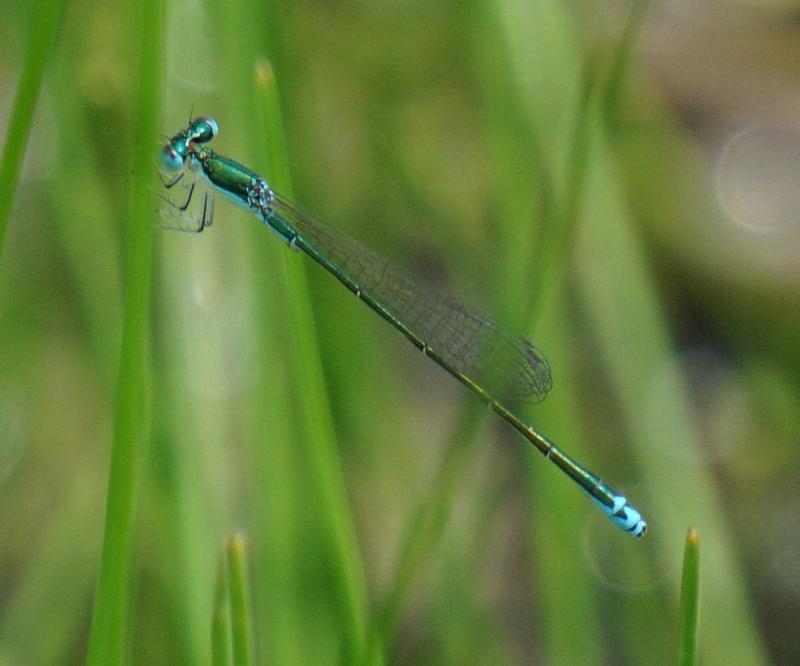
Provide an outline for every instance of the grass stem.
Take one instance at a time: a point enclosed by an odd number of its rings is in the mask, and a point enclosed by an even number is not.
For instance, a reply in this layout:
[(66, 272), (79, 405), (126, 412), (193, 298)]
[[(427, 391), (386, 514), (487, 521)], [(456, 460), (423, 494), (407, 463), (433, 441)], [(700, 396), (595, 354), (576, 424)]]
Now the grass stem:
[(0, 161), (0, 260), (2, 255), (7, 224), (20, 175), (23, 159), (29, 138), (45, 68), (56, 40), (67, 0), (41, 0), (35, 11), (22, 71), (12, 106), (6, 137)]
[(148, 435), (146, 376), (149, 354), (149, 332), (154, 194), (150, 184), (153, 176), (151, 146), (153, 137), (159, 134), (163, 41), (163, 0), (143, 0), (138, 4), (138, 32), (141, 36), (138, 63), (137, 109), (135, 119), (130, 202), (127, 219), (127, 253), (122, 336), (109, 478), (107, 493), (104, 537), (89, 640), (87, 663), (93, 666), (125, 663), (128, 652), (128, 632), (127, 621), (134, 550), (134, 537), (139, 474)]
[(686, 538), (682, 573), (679, 612), (679, 626), (680, 630), (679, 643), (679, 666), (693, 666), (697, 663), (698, 647), (699, 595), (699, 538), (695, 528), (690, 528)]

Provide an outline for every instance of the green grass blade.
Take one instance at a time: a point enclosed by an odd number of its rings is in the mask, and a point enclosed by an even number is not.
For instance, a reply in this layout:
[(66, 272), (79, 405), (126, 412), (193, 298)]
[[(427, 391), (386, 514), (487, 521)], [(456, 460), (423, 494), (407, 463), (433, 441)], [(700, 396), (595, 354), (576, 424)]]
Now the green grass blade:
[(231, 613), (230, 600), (228, 592), (228, 578), (226, 568), (226, 561), (221, 561), (218, 570), (215, 588), (215, 594), (212, 621), (212, 666), (232, 666), (231, 622)]
[[(723, 663), (761, 664), (767, 661), (736, 558), (735, 540), (728, 533), (726, 516), (713, 477), (702, 462), (703, 434), (696, 424), (697, 414), (665, 323), (667, 317), (656, 295), (656, 285), (649, 266), (649, 260), (620, 192), (624, 186), (632, 191), (643, 184), (638, 171), (646, 164), (645, 208), (667, 211), (651, 218), (648, 212), (636, 211), (639, 219), (650, 219), (653, 228), (674, 225), (677, 210), (662, 206), (659, 189), (652, 186), (665, 175), (681, 174), (686, 183), (703, 182), (708, 166), (695, 160), (689, 145), (661, 113), (642, 133), (642, 107), (629, 104), (624, 117), (620, 114), (623, 73), (646, 7), (632, 8), (623, 40), (626, 44), (617, 57), (604, 95), (605, 111), (603, 128), (614, 141), (615, 164), (611, 167), (609, 146), (598, 132), (598, 162), (595, 166), (594, 205), (603, 205), (587, 226), (586, 246), (602, 241), (606, 254), (617, 259), (613, 262), (604, 261), (597, 253), (585, 252), (589, 260), (580, 264), (587, 308), (597, 327), (599, 344), (611, 370), (611, 376), (630, 438), (637, 443), (637, 456), (655, 501), (650, 509), (665, 553), (678, 552), (677, 536), (688, 518), (703, 529), (705, 560), (713, 563), (704, 576), (704, 601), (717, 611), (703, 623), (706, 642), (718, 646), (717, 658)], [(664, 624), (654, 625), (652, 615), (636, 614), (630, 635), (641, 637), (640, 649)], [(659, 409), (644, 418), (649, 405), (644, 396), (652, 380), (652, 368), (666, 368), (659, 391)], [(679, 475), (670, 474), (659, 451), (668, 451), (673, 458), (699, 461)], [(692, 187), (670, 180), (665, 188), (668, 200), (677, 192), (690, 192)], [(697, 197), (692, 205), (703, 211), (703, 197)], [(648, 137), (632, 143), (631, 137)]]
[[(642, 507), (650, 521), (653, 534), (666, 554), (678, 550), (674, 535), (688, 516), (703, 527), (705, 556), (716, 563), (704, 586), (704, 597), (719, 611), (704, 627), (704, 634), (718, 645), (723, 663), (764, 663), (763, 649), (751, 611), (715, 482), (703, 464), (681, 469), (681, 475), (670, 473), (664, 462), (663, 450), (678, 458), (695, 459), (703, 446), (694, 421), (691, 402), (676, 359), (666, 319), (639, 235), (620, 196), (620, 186), (605, 142), (598, 131), (594, 164), (586, 197), (593, 214), (586, 217), (579, 250), (581, 259), (577, 264), (577, 274), (583, 297), (583, 304), (595, 330), (601, 357), (608, 369), (614, 394), (618, 396), (623, 428), (637, 445), (633, 450), (649, 486), (651, 503)], [(659, 386), (659, 409), (653, 411), (650, 392), (655, 367), (663, 370)], [(658, 628), (652, 624), (633, 635), (651, 640)], [(648, 618), (637, 615), (630, 621), (649, 622)], [(725, 639), (733, 631), (738, 638), (734, 643)]]
[[(555, 187), (548, 177), (537, 137), (529, 122), (520, 116), (520, 108), (515, 102), (519, 94), (500, 61), (496, 34), (485, 28), (495, 18), (485, 16), (483, 8), (473, 8), (477, 13), (469, 18), (474, 24), (480, 69), (491, 105), (488, 121), (495, 150), (498, 177), (496, 183), (501, 210), (497, 223), (498, 255), (503, 257), (496, 268), (498, 284), (517, 285), (517, 289), (506, 288), (504, 301), (496, 304), (501, 311), (523, 310), (526, 314), (525, 321), (515, 322), (522, 330), (530, 330), (539, 314), (538, 302), (551, 287), (561, 264), (560, 258), (568, 245), (571, 227), (567, 222), (574, 214), (575, 202), (579, 200), (582, 181), (576, 178), (576, 185), (559, 209), (563, 232), (540, 252), (539, 259), (546, 255), (548, 261), (531, 261), (532, 243), (532, 223), (543, 208)], [(410, 591), (414, 576), (431, 551), (441, 540), (449, 513), (477, 447), (475, 436), (479, 426), (490, 414), (476, 405), (472, 396), (466, 396), (463, 409), (456, 421), (429, 493), (410, 516), (409, 525), (401, 542), (400, 556), (386, 595), (377, 614), (376, 626), (371, 637), (370, 656), (371, 663), (378, 663), (381, 650), (391, 650), (402, 607)], [(584, 135), (578, 134), (575, 141), (574, 162), (581, 167), (585, 158)], [(535, 192), (524, 176), (526, 166), (543, 178)], [(523, 455), (532, 455), (526, 446)]]
[(693, 666), (697, 663), (698, 647), (699, 595), (699, 538), (696, 530), (690, 527), (686, 539), (682, 573), (679, 612), (679, 666)]
[(597, 110), (596, 75), (591, 67), (571, 72), (580, 90), (580, 96), (565, 114), (574, 117), (574, 125), (569, 129), (568, 144), (564, 147), (567, 155), (566, 182), (554, 198), (545, 232), (539, 234), (533, 273), (530, 283), (528, 308), (532, 316), (539, 316), (545, 307), (545, 300), (551, 297), (558, 288), (563, 272), (562, 268), (571, 254), (574, 244), (580, 209), (583, 201), (587, 169), (591, 158), (590, 152), (592, 116)]
[[(593, 466), (580, 407), (581, 390), (574, 350), (578, 345), (571, 308), (568, 272), (579, 224), (579, 213), (584, 199), (587, 167), (591, 159), (591, 119), (597, 110), (597, 69), (573, 59), (578, 47), (562, 6), (539, 2), (535, 9), (516, 3), (504, 3), (498, 7), (496, 20), (504, 26), (497, 41), (509, 52), (509, 61), (517, 63), (528, 57), (543, 61), (557, 61), (561, 69), (558, 88), (566, 92), (558, 102), (559, 123), (547, 117), (548, 105), (553, 104), (550, 86), (531, 83), (539, 78), (527, 70), (515, 71), (506, 85), (508, 92), (517, 96), (528, 132), (543, 137), (537, 173), (549, 175), (545, 183), (548, 205), (536, 239), (534, 268), (528, 283), (530, 310), (538, 323), (534, 338), (545, 350), (554, 369), (554, 388), (546, 402), (535, 410), (535, 425), (563, 444), (573, 456)], [(526, 472), (527, 508), (526, 521), (531, 547), (535, 554), (527, 568), (531, 581), (529, 594), (543, 610), (537, 626), (542, 661), (549, 663), (596, 664), (604, 658), (598, 611), (599, 603), (595, 581), (585, 562), (580, 519), (594, 511), (585, 498), (528, 450), (521, 450), (522, 467)], [(539, 33), (547, 25), (548, 39)], [(565, 580), (564, 571), (572, 572)]]
[[(290, 382), (285, 335), (288, 310), (285, 285), (281, 279), (286, 248), (269, 238), (255, 246), (251, 257), (255, 305), (255, 323), (264, 357), (269, 359), (270, 371), (262, 374), (253, 388), (250, 409), (257, 426), (254, 475), (258, 480), (262, 509), (258, 514), (258, 525), (251, 540), (260, 542), (256, 563), (259, 573), (259, 588), (266, 593), (259, 600), (259, 645), (267, 659), (283, 664), (301, 664), (308, 660), (307, 648), (302, 639), (301, 611), (297, 593), (300, 578), (296, 568), (299, 530), (297, 517), (298, 487), (295, 469), (301, 455), (296, 444), (297, 429), (293, 414), (291, 392), (286, 389)], [(285, 152), (274, 74), (268, 62), (260, 61), (256, 64), (255, 81), (256, 108), (262, 117), (255, 125), (267, 128), (264, 133), (255, 132), (261, 139), (254, 161), (264, 172), (270, 182), (279, 182), (291, 191), (291, 180), (287, 164), (283, 159)], [(264, 229), (252, 228), (253, 232), (260, 235)], [(265, 113), (272, 108), (276, 113)]]
[(246, 554), (247, 546), (246, 540), (243, 535), (237, 534), (229, 538), (227, 546), (227, 566), (228, 596), (230, 605), (232, 660), (234, 666), (253, 666), (253, 640), (252, 636), (251, 595)]
[(292, 180), (288, 160), (279, 92), (275, 72), (270, 62), (266, 59), (259, 59), (255, 65), (255, 85), (258, 98), (258, 108), (263, 129), (263, 153), (266, 157), (266, 167), (268, 182), (274, 183), (275, 189), (286, 194), (289, 198), (294, 198)]
[(13, 103), (2, 155), (0, 155), (0, 260), (2, 256), (6, 228), (18, 182), (23, 159), (30, 134), (45, 67), (56, 39), (67, 0), (41, 0), (34, 14), (30, 37), (24, 59), (24, 64)]
[[(604, 393), (613, 396), (622, 416), (621, 427), (636, 446), (631, 448), (651, 489), (648, 495), (656, 500), (645, 505), (647, 497), (638, 500), (654, 528), (646, 548), (660, 549), (666, 558), (677, 550), (670, 536), (675, 533), (674, 522), (691, 514), (703, 524), (705, 551), (711, 542), (719, 580), (713, 589), (726, 613), (726, 621), (716, 621), (721, 646), (726, 647), (722, 634), (735, 625), (738, 642), (724, 658), (735, 661), (734, 651), (748, 663), (762, 663), (763, 655), (738, 572), (723, 527), (725, 521), (713, 492), (714, 485), (700, 466), (680, 475), (667, 474), (662, 451), (670, 450), (674, 456), (689, 456), (701, 447), (682, 380), (677, 369), (666, 319), (638, 232), (626, 209), (600, 126), (589, 129), (591, 158), (585, 180), (581, 226), (576, 253), (576, 286), (598, 344), (598, 356), (610, 374)], [(543, 117), (564, 113), (564, 101), (550, 94), (552, 90), (568, 90), (576, 78), (563, 71), (570, 59), (557, 50), (547, 56), (531, 52), (530, 43), (564, 42), (563, 36), (552, 31), (547, 20), (533, 21), (519, 14), (526, 7), (518, 3), (506, 3), (511, 41), (523, 89), (545, 91), (529, 98), (530, 113)], [(636, 612), (636, 604), (628, 603), (621, 609), (627, 630), (621, 645), (631, 654), (639, 654), (662, 633), (664, 624), (655, 613)], [(669, 368), (659, 400), (659, 409), (656, 414), (647, 400), (655, 369)], [(524, 31), (533, 25), (550, 33), (537, 37)], [(535, 70), (534, 58), (540, 69), (533, 84), (529, 73)], [(557, 11), (559, 3), (549, 2), (548, 12)], [(587, 116), (593, 124), (599, 123), (598, 113)], [(560, 72), (542, 64), (557, 63)], [(709, 588), (706, 584), (704, 595), (708, 598)], [(649, 566), (658, 566), (652, 557)]]
[(72, 53), (60, 54), (48, 78), (50, 90), (58, 105), (57, 123), (60, 138), (58, 151), (61, 161), (70, 161), (71, 168), (61, 170), (53, 185), (53, 198), (57, 201), (60, 214), (53, 218), (52, 231), (67, 257), (67, 269), (64, 277), (74, 282), (80, 296), (81, 313), (93, 346), (92, 358), (98, 365), (106, 386), (113, 386), (116, 380), (121, 322), (122, 268), (119, 253), (119, 201), (114, 187), (109, 184), (112, 179), (97, 173), (94, 153), (86, 154), (86, 146), (91, 144), (91, 123), (81, 111), (80, 98), (75, 95), (73, 77), (75, 62)]
[[(493, 47), (484, 53), (482, 46), (486, 40), (486, 21), (493, 22), (495, 17), (485, 17), (483, 8), (472, 8), (476, 15), (471, 17), (476, 26), (479, 66), (491, 105), (489, 124), (495, 150), (498, 197), (502, 208), (497, 225), (501, 243), (507, 243), (497, 253), (504, 258), (498, 267), (502, 283), (519, 285), (518, 292), (507, 290), (504, 305), (508, 310), (519, 309), (519, 302), (525, 303), (526, 321), (518, 323), (523, 330), (531, 330), (541, 311), (545, 293), (555, 287), (575, 226), (574, 220), (581, 197), (588, 155), (585, 115), (591, 110), (592, 86), (588, 85), (578, 110), (569, 165), (569, 178), (565, 193), (556, 201), (550, 200), (556, 187), (550, 177), (536, 129), (515, 101), (520, 95), (515, 82), (498, 62), (497, 39), (487, 40)], [(476, 448), (474, 440), (477, 427), (489, 414), (481, 412), (468, 397), (464, 410), (456, 425), (428, 496), (412, 517), (400, 550), (401, 554), (387, 594), (378, 614), (376, 635), (373, 635), (370, 653), (374, 664), (381, 648), (390, 650), (403, 604), (408, 596), (413, 578), (425, 557), (441, 539), (449, 512)], [(559, 231), (548, 235), (546, 243), (539, 242), (536, 261), (532, 261), (532, 222), (548, 205), (553, 206), (552, 221)], [(535, 189), (520, 173), (525, 174), (523, 164), (542, 177)], [(531, 451), (525, 446), (522, 456), (531, 456)]]
[[(292, 372), (297, 394), (302, 395), (301, 410), (303, 444), (308, 453), (307, 465), (318, 496), (318, 507), (322, 526), (331, 545), (335, 583), (344, 625), (346, 653), (356, 661), (365, 650), (367, 596), (365, 575), (344, 481), (320, 356), (314, 317), (302, 258), (283, 252), (280, 260), (284, 263), (287, 285), (286, 301), (289, 305), (291, 328)], [(271, 68), (263, 62), (257, 66), (256, 79), (264, 140), (263, 149), (270, 160), (268, 173), (273, 179), (277, 190), (292, 194), (277, 84)]]
[(631, 5), (625, 26), (616, 46), (602, 92), (604, 111), (608, 130), (613, 131), (617, 128), (618, 117), (623, 99), (624, 88), (635, 47), (644, 19), (651, 4), (650, 0), (640, 0)]
[(468, 406), (462, 412), (448, 440), (445, 453), (438, 468), (430, 490), (410, 516), (409, 523), (401, 541), (400, 554), (384, 599), (376, 613), (376, 618), (370, 634), (369, 663), (378, 664), (383, 662), (382, 652), (391, 650), (403, 606), (409, 594), (414, 577), (422, 564), (441, 538), (460, 483), (463, 479), (474, 451), (475, 433), (483, 415), (480, 409)]
[(163, 0), (144, 0), (138, 4), (138, 26), (141, 37), (137, 71), (138, 81), (136, 96), (138, 103), (135, 119), (130, 208), (127, 223), (127, 255), (123, 329), (110, 468), (106, 505), (105, 530), (89, 640), (87, 663), (95, 666), (124, 663), (127, 652), (127, 616), (132, 565), (138, 475), (147, 435), (146, 418), (146, 375), (149, 341), (150, 295), (154, 194), (151, 188), (152, 170), (152, 153), (147, 149), (160, 131), (159, 118), (163, 44)]

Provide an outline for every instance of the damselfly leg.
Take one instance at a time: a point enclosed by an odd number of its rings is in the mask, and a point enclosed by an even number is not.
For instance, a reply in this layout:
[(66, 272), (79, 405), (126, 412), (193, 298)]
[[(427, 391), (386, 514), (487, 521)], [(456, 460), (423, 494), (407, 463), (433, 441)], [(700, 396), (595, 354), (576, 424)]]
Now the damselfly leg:
[[(194, 180), (187, 188), (187, 192), (183, 204), (167, 196), (163, 192), (159, 192), (159, 197), (168, 205), (159, 209), (161, 218), (176, 220), (177, 224), (162, 223), (155, 227), (177, 231), (199, 233), (212, 224), (214, 215), (214, 192), (205, 189), (203, 193), (202, 206), (199, 210), (190, 210), (198, 181)], [(186, 172), (182, 171), (172, 179), (167, 179), (159, 170), (159, 175), (165, 189), (170, 189), (179, 183)]]

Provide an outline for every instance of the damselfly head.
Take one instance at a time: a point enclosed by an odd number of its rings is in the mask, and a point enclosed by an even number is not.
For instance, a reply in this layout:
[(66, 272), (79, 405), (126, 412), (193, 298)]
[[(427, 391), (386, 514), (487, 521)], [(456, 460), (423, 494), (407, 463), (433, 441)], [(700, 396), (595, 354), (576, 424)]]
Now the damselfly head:
[(163, 168), (171, 172), (180, 170), (188, 156), (191, 139), (189, 133), (189, 129), (185, 129), (171, 137), (166, 144), (163, 145), (160, 155), (160, 160)]
[(197, 143), (206, 143), (215, 137), (218, 132), (218, 125), (214, 119), (209, 117), (201, 117), (191, 121), (188, 127), (175, 135), (164, 145), (161, 151), (161, 164), (167, 171), (176, 171), (182, 168), (186, 159), (190, 156), (192, 144)]

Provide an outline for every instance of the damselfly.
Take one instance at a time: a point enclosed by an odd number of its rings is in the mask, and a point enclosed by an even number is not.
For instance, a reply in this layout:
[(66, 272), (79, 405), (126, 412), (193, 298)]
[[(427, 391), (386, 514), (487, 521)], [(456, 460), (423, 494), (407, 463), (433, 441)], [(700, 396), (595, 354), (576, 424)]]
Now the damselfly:
[[(545, 358), (529, 340), (515, 335), (451, 297), (422, 286), (386, 260), (342, 233), (306, 213), (276, 192), (256, 173), (231, 159), (216, 153), (206, 144), (218, 134), (218, 125), (212, 118), (205, 117), (190, 121), (189, 126), (173, 136), (161, 150), (161, 163), (170, 176), (163, 184), (168, 190), (188, 175), (189, 188), (185, 203), (169, 202), (180, 215), (188, 210), (198, 174), (230, 200), (252, 212), (292, 248), (303, 252), (329, 272), (372, 309), (396, 328), (429, 358), (471, 389), (499, 415), (586, 492), (616, 525), (636, 537), (643, 537), (648, 526), (638, 510), (597, 476), (565, 454), (562, 450), (511, 411), (506, 405), (513, 399), (535, 402), (543, 399), (551, 386), (550, 368)], [(202, 213), (191, 230), (201, 231), (212, 223), (213, 199), (206, 193), (203, 200)]]

